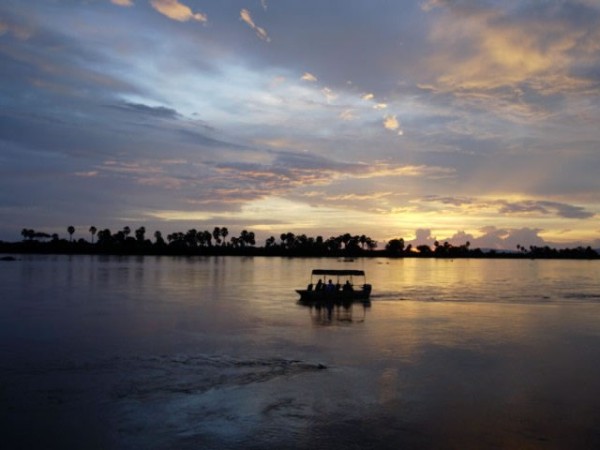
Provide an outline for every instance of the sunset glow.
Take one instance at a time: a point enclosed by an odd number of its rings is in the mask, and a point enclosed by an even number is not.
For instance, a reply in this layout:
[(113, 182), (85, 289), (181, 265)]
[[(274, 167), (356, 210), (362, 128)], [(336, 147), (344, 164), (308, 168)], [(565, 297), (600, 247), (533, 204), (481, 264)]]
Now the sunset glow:
[(86, 237), (90, 225), (115, 230), (128, 226), (167, 232), (228, 226), (234, 233), (246, 228), (257, 232), (258, 242), (287, 231), (325, 237), (342, 233), (366, 234), (381, 243), (399, 236), (414, 244), (446, 240), (485, 247), (514, 249), (517, 245), (600, 246), (600, 126), (600, 3), (582, 0), (550, 2), (350, 1), (343, 4), (314, 1), (211, 2), (198, 0), (117, 0), (58, 2), (33, 0), (0, 4), (0, 240), (17, 240), (23, 227), (65, 235), (67, 225), (74, 225), (77, 237)]

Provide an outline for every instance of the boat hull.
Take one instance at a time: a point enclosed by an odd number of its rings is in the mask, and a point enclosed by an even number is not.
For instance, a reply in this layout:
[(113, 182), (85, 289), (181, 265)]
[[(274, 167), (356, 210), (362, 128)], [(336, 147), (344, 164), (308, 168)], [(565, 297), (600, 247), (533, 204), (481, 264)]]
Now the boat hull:
[(309, 302), (342, 302), (365, 301), (369, 301), (370, 293), (370, 289), (351, 291), (324, 291), (326, 290), (319, 291), (304, 289), (299, 289), (295, 291), (300, 295), (300, 301)]

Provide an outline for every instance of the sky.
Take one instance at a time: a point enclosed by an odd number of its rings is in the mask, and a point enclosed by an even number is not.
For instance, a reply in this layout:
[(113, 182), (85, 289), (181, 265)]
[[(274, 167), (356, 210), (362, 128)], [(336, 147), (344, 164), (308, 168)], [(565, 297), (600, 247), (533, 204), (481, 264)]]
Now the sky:
[(244, 229), (256, 232), (258, 240), (288, 232), (327, 237), (346, 233), (367, 235), (383, 244), (394, 237), (415, 244), (430, 244), (435, 240), (480, 247), (515, 249), (516, 245), (600, 246), (600, 0), (507, 0), (503, 1), (437, 0), (406, 1), (374, 0), (3, 0), (0, 4), (0, 240), (16, 241), (23, 227), (66, 236), (69, 224), (76, 228), (75, 237), (89, 238), (90, 225), (116, 232), (126, 226), (165, 233), (227, 226), (232, 236)]

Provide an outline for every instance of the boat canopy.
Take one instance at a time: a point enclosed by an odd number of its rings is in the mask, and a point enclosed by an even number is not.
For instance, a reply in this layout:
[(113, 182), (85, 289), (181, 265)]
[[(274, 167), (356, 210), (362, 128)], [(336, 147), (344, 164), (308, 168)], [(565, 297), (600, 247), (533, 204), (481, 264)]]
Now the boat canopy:
[(343, 276), (365, 276), (365, 272), (362, 270), (337, 270), (319, 269), (315, 269), (312, 271), (312, 275), (320, 275)]

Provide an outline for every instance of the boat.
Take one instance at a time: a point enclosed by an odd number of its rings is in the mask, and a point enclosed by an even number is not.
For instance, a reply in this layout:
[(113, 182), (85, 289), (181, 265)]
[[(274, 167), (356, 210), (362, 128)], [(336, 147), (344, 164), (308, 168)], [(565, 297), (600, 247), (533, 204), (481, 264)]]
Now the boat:
[[(356, 301), (368, 301), (372, 290), (372, 286), (366, 283), (366, 276), (364, 270), (345, 270), (323, 269), (313, 269), (311, 275), (311, 279), (306, 289), (297, 289), (296, 291), (300, 296), (300, 301), (306, 302), (327, 301), (341, 302)], [(316, 283), (314, 279), (319, 279)]]

